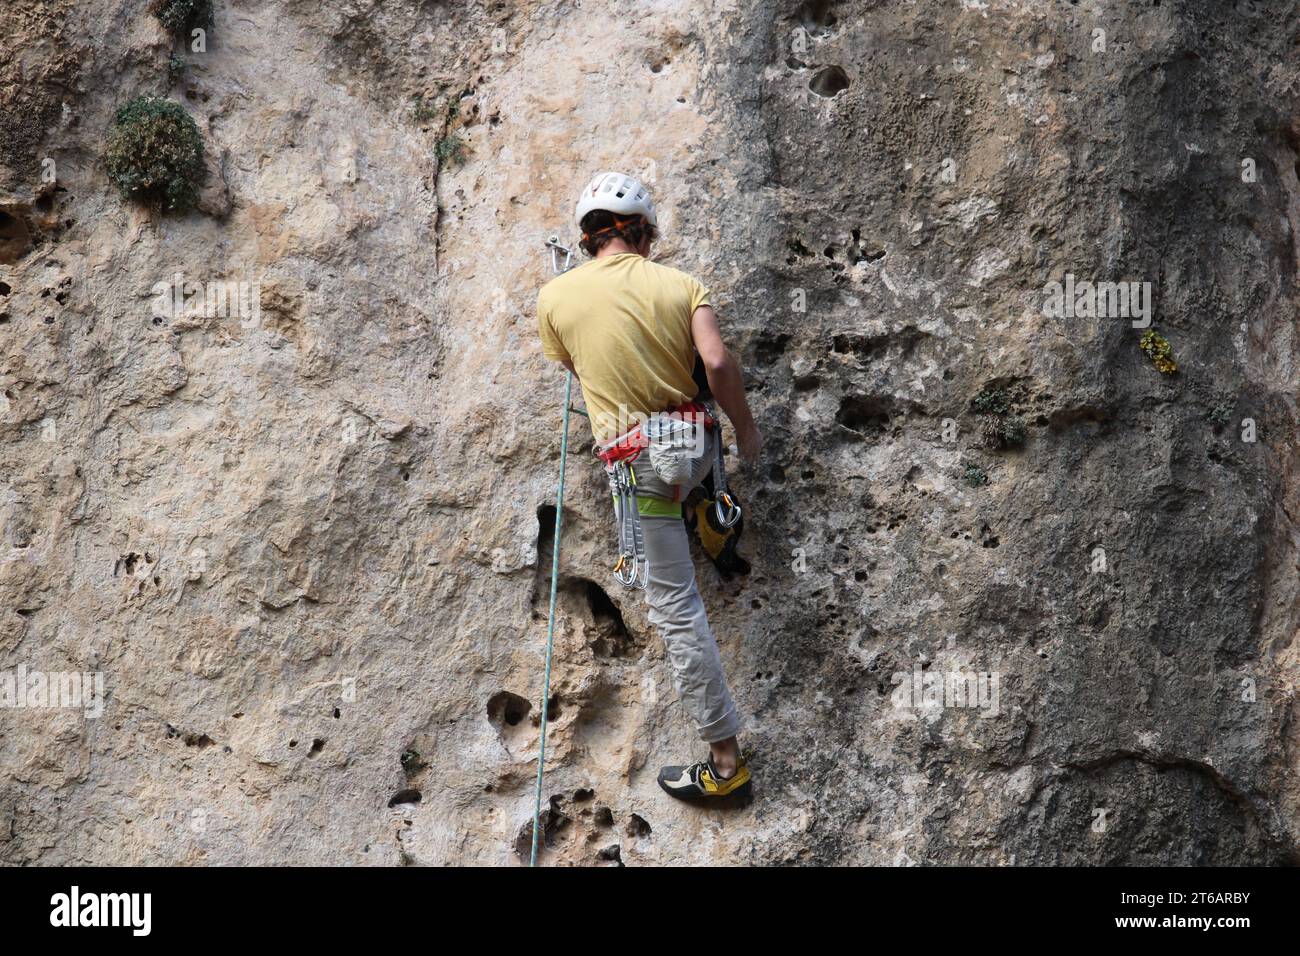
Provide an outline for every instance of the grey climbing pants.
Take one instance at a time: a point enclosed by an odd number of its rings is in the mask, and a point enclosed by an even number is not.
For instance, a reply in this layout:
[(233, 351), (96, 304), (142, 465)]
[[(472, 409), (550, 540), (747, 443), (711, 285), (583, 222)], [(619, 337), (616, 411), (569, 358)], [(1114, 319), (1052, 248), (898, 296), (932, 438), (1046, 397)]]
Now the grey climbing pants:
[(647, 600), (650, 607), (649, 618), (663, 639), (673, 671), (677, 693), (704, 741), (712, 743), (737, 735), (740, 726), (739, 718), (724, 677), (718, 649), (697, 584), (685, 526), (680, 518), (644, 516), (642, 520), (648, 566)]
[[(646, 588), (650, 622), (656, 627), (666, 647), (678, 696), (705, 742), (712, 743), (737, 735), (741, 724), (724, 676), (719, 652), (696, 581), (686, 528), (680, 517), (641, 516), (649, 574)], [(714, 433), (703, 432), (696, 437), (690, 456), (681, 457), (656, 447), (654, 455), (645, 454), (634, 464), (639, 492), (680, 500), (706, 476), (712, 465)], [(652, 456), (663, 475), (684, 479), (679, 486), (669, 488), (651, 465)]]

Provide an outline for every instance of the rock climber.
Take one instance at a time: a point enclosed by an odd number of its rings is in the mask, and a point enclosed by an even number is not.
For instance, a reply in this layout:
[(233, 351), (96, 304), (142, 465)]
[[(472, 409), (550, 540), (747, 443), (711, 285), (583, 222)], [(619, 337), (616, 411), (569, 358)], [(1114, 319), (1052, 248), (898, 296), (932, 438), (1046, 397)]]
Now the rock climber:
[(757, 462), (763, 442), (746, 400), (740, 365), (724, 345), (707, 289), (691, 275), (650, 260), (651, 243), (658, 237), (656, 212), (649, 192), (637, 179), (612, 171), (598, 174), (582, 191), (574, 213), (588, 261), (549, 281), (538, 294), (538, 322), (545, 357), (561, 363), (579, 379), (597, 448), (613, 449), (644, 425), (646, 449), (630, 462), (647, 570), (645, 584), (650, 620), (665, 643), (679, 697), (711, 752), (703, 762), (661, 768), (657, 782), (671, 796), (695, 801), (749, 795), (752, 777), (737, 742), (741, 721), (725, 679), (718, 650), (696, 579), (680, 502), (711, 470), (721, 425), (691, 412), (699, 389), (692, 376), (699, 355), (712, 397), (731, 420), (742, 459)]

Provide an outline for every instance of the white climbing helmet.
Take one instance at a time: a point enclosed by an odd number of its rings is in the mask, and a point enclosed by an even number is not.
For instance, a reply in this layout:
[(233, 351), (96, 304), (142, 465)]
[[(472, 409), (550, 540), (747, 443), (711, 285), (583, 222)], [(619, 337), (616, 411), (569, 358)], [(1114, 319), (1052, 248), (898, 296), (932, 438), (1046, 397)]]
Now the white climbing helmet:
[(575, 219), (580, 228), (583, 217), (593, 210), (603, 210), (621, 215), (640, 214), (652, 225), (657, 225), (656, 213), (648, 190), (635, 178), (618, 172), (601, 172), (586, 186), (581, 194), (575, 210)]

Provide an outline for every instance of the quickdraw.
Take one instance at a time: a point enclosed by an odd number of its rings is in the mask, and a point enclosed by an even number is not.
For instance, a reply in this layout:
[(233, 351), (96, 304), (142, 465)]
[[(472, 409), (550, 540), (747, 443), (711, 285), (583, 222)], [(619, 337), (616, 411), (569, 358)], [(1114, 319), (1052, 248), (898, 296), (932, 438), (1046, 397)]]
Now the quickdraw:
[(722, 443), (720, 434), (715, 444), (714, 484), (717, 495), (714, 506), (717, 519), (724, 529), (729, 529), (739, 522), (742, 516), (742, 509), (729, 492), (727, 487)]
[(633, 465), (647, 446), (648, 441), (639, 425), (606, 444), (595, 448), (594, 453), (604, 464), (613, 496), (618, 535), (618, 555), (613, 571), (615, 579), (626, 588), (644, 590), (648, 581), (648, 563), (646, 559), (635, 475)]
[(634, 472), (629, 461), (620, 461), (612, 466), (610, 481), (615, 493), (615, 506), (619, 540), (619, 555), (613, 570), (614, 578), (626, 588), (644, 590), (648, 582), (648, 563), (646, 559), (643, 531), (641, 525)]

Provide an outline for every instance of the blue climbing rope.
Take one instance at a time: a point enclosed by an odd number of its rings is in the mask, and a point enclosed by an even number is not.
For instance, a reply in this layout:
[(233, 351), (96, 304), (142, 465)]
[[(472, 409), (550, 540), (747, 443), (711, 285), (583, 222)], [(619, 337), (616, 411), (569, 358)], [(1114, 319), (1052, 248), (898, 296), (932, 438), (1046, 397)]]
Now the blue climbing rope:
[(548, 706), (556, 607), (561, 535), (562, 509), (565, 480), (571, 392), (573, 373), (569, 371), (566, 375), (560, 458), (560, 468), (556, 502), (549, 609), (545, 658), (544, 685), (541, 706), (540, 735), (531, 846), (530, 867), (536, 866), (538, 848), (546, 737), (548, 718)]

